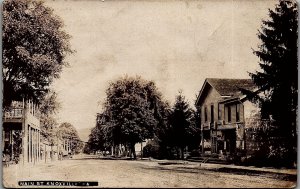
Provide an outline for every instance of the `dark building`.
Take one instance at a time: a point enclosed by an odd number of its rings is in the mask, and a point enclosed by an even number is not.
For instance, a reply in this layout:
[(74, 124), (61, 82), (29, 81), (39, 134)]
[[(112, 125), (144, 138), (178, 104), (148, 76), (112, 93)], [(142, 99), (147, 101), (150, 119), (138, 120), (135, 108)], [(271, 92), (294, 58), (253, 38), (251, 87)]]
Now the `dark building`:
[(200, 111), (201, 116), (201, 143), (202, 153), (215, 153), (221, 155), (231, 155), (236, 152), (236, 149), (245, 150), (247, 143), (245, 133), (245, 129), (252, 127), (251, 119), (259, 114), (259, 110), (257, 106), (249, 101), (240, 91), (240, 88), (254, 91), (256, 87), (251, 79), (227, 79), (207, 78), (204, 83), (197, 97), (196, 106)]

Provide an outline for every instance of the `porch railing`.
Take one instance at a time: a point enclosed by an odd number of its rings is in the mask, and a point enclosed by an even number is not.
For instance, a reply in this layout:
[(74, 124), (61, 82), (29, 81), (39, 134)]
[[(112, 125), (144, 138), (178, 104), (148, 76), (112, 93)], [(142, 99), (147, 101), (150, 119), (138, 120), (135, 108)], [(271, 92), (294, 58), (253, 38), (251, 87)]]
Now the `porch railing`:
[(4, 119), (10, 119), (19, 118), (23, 118), (24, 114), (23, 115), (24, 109), (22, 108), (13, 108), (9, 110), (6, 110), (4, 113)]

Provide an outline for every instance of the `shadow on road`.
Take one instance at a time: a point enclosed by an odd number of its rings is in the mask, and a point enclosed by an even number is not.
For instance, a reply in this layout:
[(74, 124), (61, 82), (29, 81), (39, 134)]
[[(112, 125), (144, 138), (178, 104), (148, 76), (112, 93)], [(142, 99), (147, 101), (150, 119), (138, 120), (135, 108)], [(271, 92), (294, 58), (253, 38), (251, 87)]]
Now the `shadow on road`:
[(260, 176), (264, 176), (270, 178), (275, 178), (280, 180), (293, 181), (297, 181), (297, 175), (282, 173), (266, 173), (262, 171), (254, 170), (247, 170), (235, 169), (223, 167), (221, 168), (216, 169), (213, 171), (222, 172), (235, 174), (242, 175), (249, 175), (254, 176), (252, 175)]
[[(284, 173), (275, 173), (263, 171), (247, 169), (232, 168), (222, 167), (215, 168), (194, 167), (190, 167), (186, 166), (184, 162), (157, 162), (157, 166), (147, 166), (147, 164), (144, 165), (146, 166), (141, 166), (140, 168), (149, 170), (170, 171), (175, 171), (179, 173), (186, 173), (209, 174), (209, 172), (215, 172), (232, 174), (239, 175), (257, 176), (281, 180), (290, 181), (297, 181), (297, 175)], [(118, 160), (127, 161), (135, 161), (140, 162), (139, 158), (138, 161), (135, 159), (131, 158), (127, 158), (121, 157), (123, 158), (111, 157), (102, 157), (96, 156), (92, 155), (94, 156), (88, 156), (76, 157), (68, 160), (81, 160), (79, 161), (86, 160), (107, 160), (114, 161)], [(147, 162), (147, 160), (143, 160), (143, 162)], [(148, 162), (152, 162), (154, 161), (150, 161)]]
[(123, 158), (111, 157), (99, 157), (93, 156), (91, 157), (78, 157), (70, 159), (68, 160), (128, 160), (133, 161), (131, 160), (135, 160), (137, 159), (129, 158), (125, 158), (121, 157)]
[(250, 170), (232, 169), (223, 167), (221, 168), (212, 168), (208, 169), (206, 168), (204, 169), (200, 167), (173, 167), (163, 166), (165, 167), (159, 166), (155, 166), (157, 167), (144, 167), (144, 169), (152, 170), (169, 171), (181, 173), (193, 173), (208, 174), (208, 172), (215, 172), (232, 174), (241, 175), (256, 176), (269, 178), (281, 180), (290, 181), (297, 181), (297, 175), (294, 175), (282, 173), (268, 173), (261, 171), (254, 170)]

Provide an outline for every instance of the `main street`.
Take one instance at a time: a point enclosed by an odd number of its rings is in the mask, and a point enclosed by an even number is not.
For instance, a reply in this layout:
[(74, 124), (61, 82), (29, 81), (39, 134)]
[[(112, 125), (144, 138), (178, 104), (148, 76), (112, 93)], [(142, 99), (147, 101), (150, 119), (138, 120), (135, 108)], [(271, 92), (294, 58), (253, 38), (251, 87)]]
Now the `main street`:
[(248, 175), (244, 174), (220, 172), (211, 170), (204, 166), (199, 166), (199, 163), (187, 162), (179, 164), (163, 165), (158, 163), (162, 161), (151, 160), (114, 160), (100, 159), (95, 156), (83, 156), (85, 155), (61, 161), (55, 161), (48, 163), (41, 163), (34, 166), (28, 166), (24, 168), (19, 168), (15, 165), (3, 169), (3, 182), (5, 187), (16, 187), (18, 181), (39, 181), (43, 180), (66, 181), (97, 181), (100, 187), (206, 187), (238, 187), (242, 188), (247, 187), (288, 187), (295, 186), (295, 182), (288, 179), (284, 180), (275, 176), (263, 174)]

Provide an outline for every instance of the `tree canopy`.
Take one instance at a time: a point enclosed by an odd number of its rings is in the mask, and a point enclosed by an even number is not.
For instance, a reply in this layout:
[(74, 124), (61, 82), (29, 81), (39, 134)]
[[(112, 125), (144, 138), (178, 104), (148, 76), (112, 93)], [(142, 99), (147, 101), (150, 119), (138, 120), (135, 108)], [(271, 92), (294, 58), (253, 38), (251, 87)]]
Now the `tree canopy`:
[(2, 35), (3, 53), (3, 71), (3, 106), (9, 106), (12, 100), (18, 100), (22, 98), (31, 99), (39, 102), (47, 92), (54, 78), (58, 78), (63, 67), (67, 65), (65, 59), (66, 55), (72, 53), (69, 42), (70, 36), (63, 29), (63, 22), (58, 16), (54, 14), (52, 9), (45, 6), (42, 1), (28, 0), (5, 0), (3, 3), (3, 31)]
[(277, 138), (280, 137), (282, 142), (276, 142), (278, 152), (284, 149), (291, 149), (288, 151), (295, 151), (296, 145), (296, 122), (298, 102), (298, 71), (297, 50), (298, 28), (298, 12), (297, 5), (294, 1), (282, 0), (276, 5), (275, 10), (269, 10), (269, 20), (264, 20), (258, 34), (258, 38), (261, 40), (261, 44), (259, 45), (257, 50), (254, 50), (254, 54), (258, 56), (260, 60), (259, 65), (262, 70), (250, 74), (255, 84), (259, 87), (259, 91), (264, 91), (265, 95), (261, 98), (262, 116), (271, 115), (277, 128), (274, 131)]
[(113, 140), (112, 131), (113, 127), (106, 125), (106, 121), (104, 119), (103, 114), (98, 114), (97, 116), (96, 125), (95, 127), (91, 129), (91, 132), (89, 136), (89, 139), (85, 147), (86, 147), (85, 153), (95, 152), (99, 150), (104, 151), (108, 149), (109, 147), (113, 145)]
[[(170, 130), (169, 128), (170, 135), (170, 145), (172, 146), (180, 149), (181, 153), (180, 155), (183, 160), (184, 156), (185, 155), (183, 155), (185, 147), (193, 144), (194, 140), (195, 137), (199, 138), (200, 134), (200, 130), (198, 126), (197, 128), (196, 121), (196, 112), (192, 109), (190, 108), (188, 103), (185, 99), (185, 98), (182, 94), (182, 92), (178, 92), (180, 93), (176, 96), (176, 100), (169, 117)], [(198, 145), (200, 140), (197, 142), (197, 146)]]
[[(182, 93), (176, 96), (176, 101), (172, 109), (169, 105), (163, 98), (161, 94), (156, 87), (154, 82), (145, 80), (140, 77), (130, 77), (126, 76), (110, 83), (106, 93), (107, 96), (105, 100), (102, 113), (97, 114), (96, 126), (91, 131), (88, 144), (86, 146), (86, 152), (101, 150), (106, 150), (110, 146), (116, 146), (120, 144), (129, 147), (135, 159), (136, 158), (134, 145), (147, 139), (151, 140), (147, 147), (149, 148), (146, 154), (152, 154), (151, 150), (156, 149), (155, 156), (159, 158), (173, 158), (172, 150), (176, 149), (178, 156), (183, 158), (184, 147), (188, 146), (197, 149), (200, 141), (200, 130), (197, 126), (197, 122), (198, 116), (197, 112), (190, 108), (188, 103)], [(178, 153), (181, 149), (181, 154)]]
[[(106, 93), (107, 96), (104, 105), (103, 112), (98, 115), (98, 125), (96, 130), (101, 131), (100, 133), (104, 135), (105, 141), (114, 145), (123, 144), (126, 146), (128, 145), (135, 159), (136, 156), (134, 146), (136, 143), (141, 142), (147, 139), (153, 138), (155, 132), (157, 128), (162, 122), (161, 110), (163, 102), (162, 97), (155, 86), (154, 82), (145, 80), (140, 77), (130, 77), (126, 76), (110, 83)], [(91, 134), (90, 139), (94, 138)]]
[(72, 141), (71, 142), (71, 151), (77, 153), (78, 153), (82, 150), (83, 146), (83, 143), (80, 138), (76, 129), (72, 124), (65, 122), (59, 126), (57, 131), (57, 135), (59, 139), (68, 140)]
[(41, 134), (43, 138), (49, 142), (53, 145), (56, 143), (56, 132), (58, 124), (56, 120), (55, 115), (60, 107), (60, 103), (57, 100), (57, 94), (54, 92), (48, 92), (41, 101), (40, 108), (39, 106), (40, 114)]

